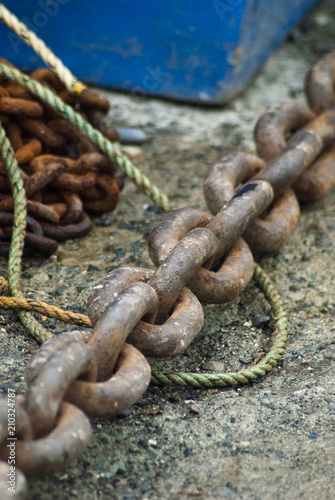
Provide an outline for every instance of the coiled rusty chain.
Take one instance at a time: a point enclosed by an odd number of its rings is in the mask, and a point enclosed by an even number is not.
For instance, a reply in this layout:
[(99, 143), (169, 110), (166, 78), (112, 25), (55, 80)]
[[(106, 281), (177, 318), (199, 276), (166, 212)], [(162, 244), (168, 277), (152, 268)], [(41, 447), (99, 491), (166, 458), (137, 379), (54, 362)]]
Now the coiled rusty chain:
[[(300, 212), (298, 199), (311, 202), (320, 198), (335, 186), (335, 91), (335, 53), (331, 53), (319, 61), (309, 73), (306, 82), (306, 91), (311, 110), (292, 102), (281, 103), (268, 111), (259, 119), (255, 129), (255, 139), (259, 157), (242, 153), (227, 155), (212, 170), (204, 185), (204, 194), (211, 214), (188, 208), (172, 211), (154, 229), (149, 238), (149, 251), (156, 270), (125, 267), (114, 271), (96, 284), (88, 300), (88, 314), (94, 326), (93, 333), (79, 331), (56, 336), (40, 348), (29, 363), (26, 373), (27, 389), (25, 397), (18, 398), (16, 417), (17, 435), (16, 454), (17, 466), (26, 475), (46, 474), (62, 467), (84, 448), (90, 437), (90, 426), (87, 416), (111, 417), (126, 409), (138, 399), (148, 386), (150, 378), (150, 367), (144, 356), (171, 357), (183, 351), (198, 334), (203, 324), (203, 311), (199, 301), (222, 304), (231, 301), (241, 293), (253, 276), (254, 264), (252, 252), (275, 252), (290, 238), (298, 223)], [(7, 402), (3, 400), (0, 407), (0, 459), (7, 460), (9, 451), (6, 446), (7, 430)], [(0, 468), (0, 478), (5, 479), (9, 467), (3, 461)], [(18, 471), (17, 481), (24, 487), (25, 477)]]
[[(123, 184), (122, 176), (116, 165), (99, 151), (90, 141), (66, 120), (58, 115), (55, 111), (32, 96), (29, 92), (19, 85), (2, 78), (0, 82), (0, 120), (12, 145), (24, 185), (27, 201), (27, 228), (25, 238), (25, 255), (38, 252), (48, 256), (57, 249), (58, 241), (85, 236), (93, 228), (88, 214), (98, 214), (114, 210)], [(112, 141), (119, 140), (119, 135), (115, 128), (106, 126), (104, 119), (110, 107), (108, 99), (94, 91), (87, 91), (78, 97), (70, 94), (54, 72), (46, 68), (40, 68), (31, 73), (30, 77), (52, 89), (62, 100), (71, 105)], [(0, 254), (8, 254), (12, 232), (14, 203), (7, 171), (4, 162), (0, 160)], [(13, 66), (6, 61), (0, 59), (5, 65)]]

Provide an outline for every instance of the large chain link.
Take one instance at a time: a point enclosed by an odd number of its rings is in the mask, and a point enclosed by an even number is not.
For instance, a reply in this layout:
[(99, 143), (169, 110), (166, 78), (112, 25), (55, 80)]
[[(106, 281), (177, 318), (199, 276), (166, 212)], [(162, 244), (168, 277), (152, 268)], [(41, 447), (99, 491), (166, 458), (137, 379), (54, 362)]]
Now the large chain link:
[[(90, 424), (85, 415), (111, 417), (133, 404), (147, 388), (150, 378), (150, 368), (144, 356), (171, 357), (184, 350), (200, 331), (203, 323), (203, 312), (199, 300), (211, 303), (225, 303), (237, 297), (248, 284), (253, 274), (254, 264), (252, 251), (275, 252), (290, 238), (298, 223), (300, 212), (298, 200), (313, 201), (325, 195), (335, 184), (334, 162), (335, 148), (335, 95), (334, 91), (335, 53), (331, 53), (316, 64), (307, 77), (307, 98), (313, 111), (289, 101), (270, 109), (259, 120), (255, 129), (255, 140), (260, 158), (247, 154), (239, 153), (226, 156), (212, 169), (204, 186), (204, 194), (211, 215), (197, 210), (185, 208), (170, 213), (154, 229), (149, 238), (149, 252), (156, 269), (124, 268), (113, 271), (96, 284), (88, 299), (88, 314), (94, 326), (93, 333), (74, 332), (55, 337), (39, 349), (29, 364), (26, 373), (27, 393), (17, 404), (17, 467), (28, 475), (45, 474), (62, 467), (84, 448), (90, 437)], [(6, 402), (2, 400), (0, 410), (0, 458), (6, 460), (9, 452), (6, 446), (7, 430)], [(6, 481), (7, 465), (1, 462), (0, 480)], [(25, 480), (18, 471), (17, 480), (24, 491)]]

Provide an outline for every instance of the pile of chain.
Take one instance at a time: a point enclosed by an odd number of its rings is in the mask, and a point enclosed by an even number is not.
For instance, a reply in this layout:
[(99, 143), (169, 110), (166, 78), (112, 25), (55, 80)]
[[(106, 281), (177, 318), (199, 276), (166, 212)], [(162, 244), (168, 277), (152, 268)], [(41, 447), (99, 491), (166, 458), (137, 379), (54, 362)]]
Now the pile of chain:
[[(55, 251), (59, 241), (85, 236), (90, 231), (92, 224), (88, 214), (98, 214), (114, 210), (123, 184), (122, 178), (116, 166), (105, 156), (82, 134), (50, 107), (40, 102), (21, 86), (2, 78), (0, 82), (0, 120), (15, 152), (15, 157), (19, 165), (27, 199), (27, 227), (25, 239), (25, 254), (40, 252), (46, 256)], [(106, 126), (104, 119), (110, 107), (108, 99), (94, 91), (85, 91), (79, 96), (71, 95), (53, 71), (43, 68), (32, 72), (30, 77), (51, 89), (65, 102), (70, 105), (111, 141), (119, 140), (117, 129)], [(5, 165), (0, 162), (0, 254), (8, 254), (12, 232), (14, 204), (9, 180)], [(10, 63), (0, 60), (9, 66), (13, 67)]]
[[(63, 467), (86, 446), (91, 433), (88, 416), (111, 417), (131, 406), (142, 394), (150, 382), (150, 367), (144, 356), (171, 357), (183, 351), (198, 334), (203, 324), (203, 311), (199, 300), (211, 303), (225, 303), (237, 297), (247, 285), (253, 275), (254, 263), (251, 249), (257, 252), (276, 252), (290, 237), (297, 225), (299, 217), (299, 200), (308, 201), (319, 199), (335, 185), (335, 105), (334, 87), (335, 52), (318, 62), (308, 75), (306, 87), (308, 100), (312, 110), (291, 102), (280, 104), (264, 114), (257, 123), (255, 137), (259, 157), (241, 153), (229, 155), (214, 167), (204, 185), (205, 198), (212, 214), (186, 208), (171, 212), (155, 228), (149, 238), (149, 251), (156, 269), (124, 268), (113, 271), (95, 286), (88, 300), (88, 314), (94, 326), (93, 333), (78, 331), (57, 336), (42, 346), (33, 357), (26, 371), (27, 390), (25, 396), (16, 400), (16, 492), (25, 490), (25, 475), (43, 475)], [(9, 468), (10, 450), (7, 445), (8, 402), (4, 400), (0, 404), (1, 480), (5, 483)], [(279, 361), (269, 352), (258, 371), (251, 367), (243, 371), (242, 383), (266, 374)], [(3, 498), (14, 498), (4, 488)]]

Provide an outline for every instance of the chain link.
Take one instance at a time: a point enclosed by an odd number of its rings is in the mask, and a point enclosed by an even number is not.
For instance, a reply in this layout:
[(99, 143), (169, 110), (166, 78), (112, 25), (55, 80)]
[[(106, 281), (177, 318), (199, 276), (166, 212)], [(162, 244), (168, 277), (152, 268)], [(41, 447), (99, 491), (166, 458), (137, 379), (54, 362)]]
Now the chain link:
[[(300, 208), (295, 195), (291, 188), (287, 188), (274, 200), (265, 217), (256, 219), (249, 224), (243, 234), (244, 238), (253, 251), (262, 252), (276, 252), (291, 237), (297, 226), (300, 214)], [(255, 175), (261, 175), (265, 168), (266, 164), (256, 156), (241, 153), (229, 155), (222, 159), (220, 163), (214, 166), (204, 185), (204, 194), (207, 205), (211, 212), (215, 214), (233, 197), (235, 191), (242, 183), (247, 181)], [(272, 121), (277, 122), (275, 115), (269, 112)], [(270, 124), (271, 136), (276, 137)], [(267, 125), (269, 120), (265, 120)], [(280, 107), (277, 107), (280, 113)]]
[[(19, 439), (17, 443), (17, 465), (26, 475), (45, 474), (62, 467), (84, 448), (90, 436), (90, 425), (85, 415), (111, 417), (133, 404), (147, 388), (150, 378), (150, 368), (143, 354), (151, 356), (173, 356), (185, 349), (202, 328), (203, 314), (199, 300), (214, 303), (224, 303), (238, 296), (251, 279), (254, 267), (253, 258), (246, 241), (258, 252), (276, 252), (289, 238), (296, 227), (300, 212), (297, 197), (304, 201), (312, 201), (326, 194), (335, 184), (335, 175), (330, 166), (335, 152), (335, 108), (334, 82), (335, 52), (316, 64), (307, 77), (307, 97), (313, 111), (293, 103), (283, 103), (266, 112), (258, 121), (255, 131), (257, 150), (261, 158), (240, 153), (227, 156), (215, 165), (204, 185), (204, 194), (209, 208), (213, 215), (187, 208), (171, 212), (154, 229), (149, 239), (149, 251), (156, 269), (125, 268), (114, 271), (96, 284), (88, 300), (88, 313), (94, 326), (93, 332), (74, 332), (55, 337), (40, 348), (29, 364), (26, 376), (27, 392), (18, 405)], [(4, 461), (7, 456), (4, 410), (6, 404), (3, 400), (0, 407), (0, 456)], [(269, 353), (259, 376), (265, 375), (278, 361)], [(74, 214), (80, 210), (76, 197), (69, 199)], [(256, 378), (252, 370), (247, 370), (242, 382)], [(0, 477), (4, 477), (7, 467), (1, 464)], [(54, 168), (63, 168), (64, 160), (60, 159)], [(24, 118), (29, 127), (36, 118)], [(280, 334), (280, 346), (285, 338)], [(37, 108), (29, 113), (39, 113)], [(18, 472), (20, 481), (25, 481)]]

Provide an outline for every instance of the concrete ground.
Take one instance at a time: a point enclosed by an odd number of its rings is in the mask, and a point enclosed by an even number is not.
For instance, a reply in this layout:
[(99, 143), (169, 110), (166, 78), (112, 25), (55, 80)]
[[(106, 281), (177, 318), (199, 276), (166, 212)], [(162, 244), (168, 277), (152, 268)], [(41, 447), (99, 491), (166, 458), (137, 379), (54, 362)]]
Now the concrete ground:
[[(30, 498), (35, 500), (72, 499), (164, 500), (169, 499), (331, 500), (335, 498), (335, 351), (335, 293), (334, 289), (335, 195), (335, 190), (318, 203), (304, 206), (297, 231), (277, 255), (269, 255), (258, 260), (271, 277), (284, 300), (289, 317), (289, 342), (281, 364), (260, 382), (233, 390), (205, 390), (150, 387), (137, 404), (113, 420), (92, 419), (93, 437), (86, 451), (65, 470), (44, 478), (30, 480)], [(130, 96), (110, 92), (112, 105), (111, 116), (114, 125), (141, 127), (151, 139), (143, 147), (126, 147), (129, 155), (157, 185), (169, 195), (177, 207), (188, 206), (205, 209), (202, 193), (202, 184), (213, 164), (230, 151), (254, 152), (252, 133), (255, 122), (267, 106), (289, 99), (304, 103), (303, 78), (311, 64), (334, 47), (335, 5), (329, 0), (314, 10), (270, 58), (244, 94), (223, 109), (204, 109), (146, 98), (139, 101)], [(115, 212), (94, 219), (94, 229), (85, 239), (63, 243), (50, 259), (28, 259), (23, 262), (22, 285), (26, 295), (84, 313), (86, 299), (94, 283), (114, 268), (126, 265), (152, 267), (146, 247), (147, 236), (163, 214), (128, 181)], [(252, 282), (243, 294), (231, 304), (221, 306), (205, 305), (205, 324), (197, 339), (183, 354), (172, 360), (149, 360), (154, 369), (194, 371), (201, 370), (207, 361), (219, 361), (225, 371), (235, 371), (247, 366), (255, 360), (261, 348), (267, 349), (271, 340), (271, 329), (257, 326), (257, 316), (269, 314), (269, 306)], [(12, 312), (0, 312), (1, 368), (1, 388), (14, 387), (19, 393), (24, 391), (23, 369), (36, 345), (28, 336)], [(70, 328), (48, 318), (43, 324), (56, 333)], [(6, 274), (6, 259), (0, 258), (1, 274)]]

